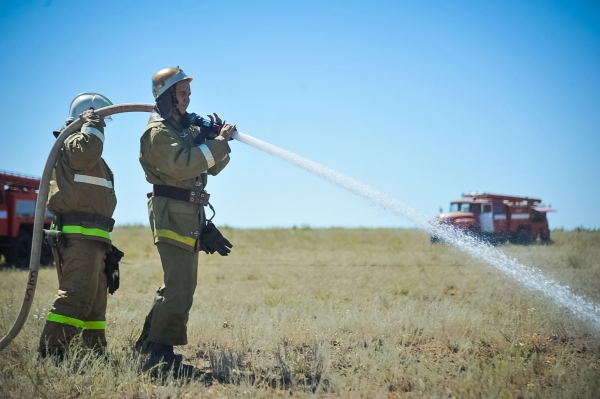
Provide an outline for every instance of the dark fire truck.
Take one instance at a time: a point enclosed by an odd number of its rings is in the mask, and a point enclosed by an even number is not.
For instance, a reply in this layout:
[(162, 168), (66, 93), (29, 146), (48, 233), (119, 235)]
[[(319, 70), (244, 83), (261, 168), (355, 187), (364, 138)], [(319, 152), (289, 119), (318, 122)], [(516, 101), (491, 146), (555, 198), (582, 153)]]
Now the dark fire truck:
[[(30, 259), (35, 208), (40, 179), (35, 177), (0, 170), (0, 255), (3, 255), (5, 264), (12, 265), (19, 268), (28, 268)], [(42, 265), (49, 265), (53, 261), (51, 248), (47, 244), (43, 244), (41, 257), (40, 261)], [(46, 210), (46, 217), (44, 221), (44, 228), (49, 228), (53, 215)]]
[[(528, 245), (539, 238), (542, 243), (550, 243), (550, 232), (547, 219), (547, 213), (556, 211), (549, 206), (541, 205), (541, 199), (485, 193), (464, 193), (461, 199), (452, 202), (448, 213), (439, 214), (436, 218), (439, 222), (452, 225), (467, 233), (479, 236), (493, 243), (502, 243), (507, 241), (517, 244)], [(438, 237), (432, 236), (430, 241), (435, 242), (439, 241)]]

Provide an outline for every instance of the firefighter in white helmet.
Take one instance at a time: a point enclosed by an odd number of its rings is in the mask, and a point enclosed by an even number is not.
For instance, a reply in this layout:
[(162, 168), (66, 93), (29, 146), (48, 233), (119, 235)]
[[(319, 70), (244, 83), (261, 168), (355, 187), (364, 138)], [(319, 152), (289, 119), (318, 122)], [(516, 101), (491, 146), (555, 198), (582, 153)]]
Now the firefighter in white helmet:
[[(102, 353), (106, 346), (105, 330), (106, 322), (107, 288), (109, 284), (105, 270), (105, 259), (112, 250), (110, 233), (114, 224), (112, 217), (116, 204), (113, 174), (102, 157), (103, 148), (105, 120), (93, 111), (113, 104), (104, 96), (97, 93), (82, 93), (75, 97), (71, 104), (67, 125), (79, 118), (84, 121), (83, 127), (65, 139), (50, 184), (48, 208), (55, 216), (52, 231), (48, 232), (53, 239), (52, 245), (59, 277), (59, 292), (50, 310), (40, 340), (39, 351), (42, 356), (57, 355), (62, 359), (71, 340), (80, 333), (86, 346)], [(54, 132), (57, 137), (63, 127)]]
[(216, 113), (208, 122), (187, 113), (191, 93), (190, 84), (192, 80), (180, 68), (165, 68), (156, 73), (152, 79), (152, 90), (157, 105), (141, 138), (140, 161), (148, 182), (153, 184), (153, 192), (148, 194), (148, 204), (150, 223), (164, 272), (164, 285), (159, 289), (151, 310), (146, 318), (142, 332), (136, 344), (136, 350), (150, 355), (146, 369), (159, 365), (165, 371), (173, 368), (178, 377), (192, 372), (192, 366), (182, 364), (181, 357), (174, 354), (173, 346), (187, 344), (187, 323), (197, 280), (198, 250), (227, 256), (232, 246), (211, 223), (207, 225), (204, 208), (208, 205), (207, 176), (217, 174), (228, 164), (230, 149), (228, 142), (237, 127), (223, 123)]

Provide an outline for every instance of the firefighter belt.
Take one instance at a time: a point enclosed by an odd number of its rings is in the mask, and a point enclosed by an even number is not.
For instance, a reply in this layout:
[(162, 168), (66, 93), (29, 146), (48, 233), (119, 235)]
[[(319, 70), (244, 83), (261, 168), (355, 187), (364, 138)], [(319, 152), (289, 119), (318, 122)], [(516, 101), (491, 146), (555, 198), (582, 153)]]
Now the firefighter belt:
[(190, 190), (172, 186), (164, 185), (153, 185), (153, 191), (147, 194), (148, 199), (154, 196), (163, 197), (200, 205), (207, 206), (210, 198), (210, 194), (203, 190)]

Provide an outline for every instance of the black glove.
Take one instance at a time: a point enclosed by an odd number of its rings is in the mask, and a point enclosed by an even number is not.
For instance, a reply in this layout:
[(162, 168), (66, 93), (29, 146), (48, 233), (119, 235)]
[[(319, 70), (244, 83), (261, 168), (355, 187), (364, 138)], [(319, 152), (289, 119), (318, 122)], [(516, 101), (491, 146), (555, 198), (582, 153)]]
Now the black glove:
[(198, 146), (204, 143), (208, 138), (210, 131), (210, 129), (206, 127), (200, 127), (200, 132), (194, 139), (194, 146)]
[(206, 126), (200, 126), (200, 133), (194, 138), (194, 142), (195, 146), (198, 146), (202, 144), (207, 140), (210, 140), (215, 138), (218, 134), (220, 130), (219, 129), (216, 125), (212, 124), (211, 125), (210, 127)]
[(227, 256), (231, 251), (232, 245), (220, 232), (212, 222), (208, 221), (202, 232), (200, 239), (201, 250), (208, 254), (212, 254), (217, 251), (221, 256)]
[(105, 262), (105, 271), (106, 273), (108, 290), (111, 295), (119, 288), (120, 284), (119, 262), (124, 255), (122, 251), (118, 250), (118, 248), (113, 245), (110, 252), (106, 255)]
[[(196, 147), (204, 143), (205, 140), (212, 140), (218, 136), (226, 121), (222, 121), (216, 113), (213, 113), (214, 117), (210, 115), (207, 116), (210, 120), (210, 123), (201, 117), (193, 113), (194, 125), (200, 127), (200, 132), (194, 139), (194, 143)], [(202, 123), (198, 122), (202, 120)]]
[(209, 114), (210, 115), (207, 115), (211, 122), (212, 130), (209, 135), (208, 139), (213, 139), (217, 137), (220, 133), (221, 129), (225, 126), (226, 122), (226, 121), (221, 120), (221, 118), (215, 113), (213, 113), (214, 117)]

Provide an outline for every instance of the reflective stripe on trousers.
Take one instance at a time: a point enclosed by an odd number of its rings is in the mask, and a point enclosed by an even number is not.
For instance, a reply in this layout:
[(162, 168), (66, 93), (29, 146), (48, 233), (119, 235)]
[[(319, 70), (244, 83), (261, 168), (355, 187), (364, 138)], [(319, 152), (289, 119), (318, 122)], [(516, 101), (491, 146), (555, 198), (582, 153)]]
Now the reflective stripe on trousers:
[(194, 247), (196, 242), (196, 238), (189, 237), (183, 236), (173, 231), (164, 229), (156, 229), (155, 232), (155, 237), (162, 237), (171, 239), (193, 247)]
[(48, 313), (47, 320), (53, 322), (72, 326), (86, 330), (106, 330), (106, 321), (85, 321), (53, 313)]
[(62, 232), (66, 234), (79, 234), (87, 236), (95, 236), (104, 238), (110, 240), (110, 233), (104, 230), (96, 228), (88, 228), (80, 226), (67, 225), (62, 227)]

